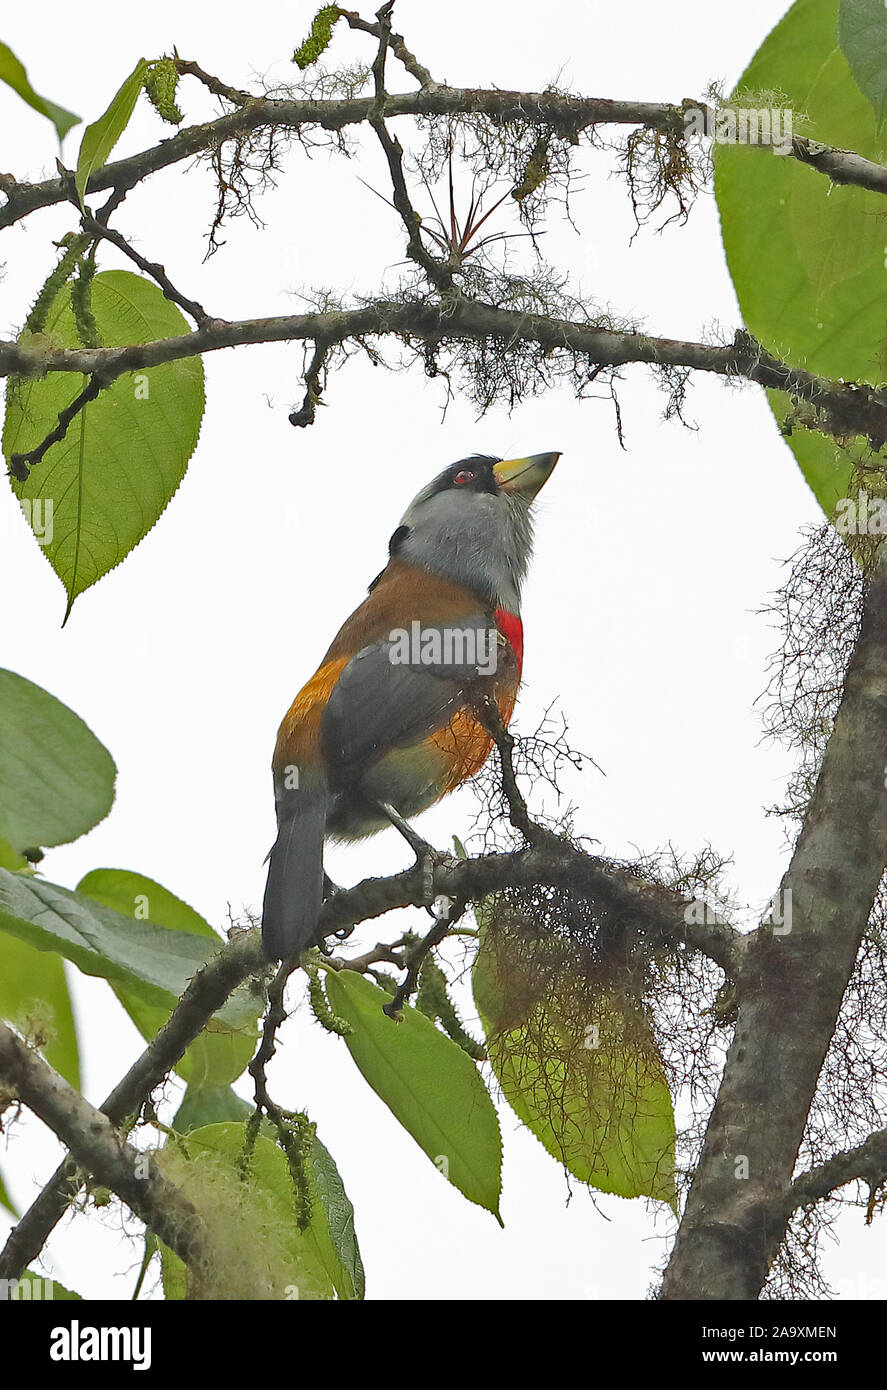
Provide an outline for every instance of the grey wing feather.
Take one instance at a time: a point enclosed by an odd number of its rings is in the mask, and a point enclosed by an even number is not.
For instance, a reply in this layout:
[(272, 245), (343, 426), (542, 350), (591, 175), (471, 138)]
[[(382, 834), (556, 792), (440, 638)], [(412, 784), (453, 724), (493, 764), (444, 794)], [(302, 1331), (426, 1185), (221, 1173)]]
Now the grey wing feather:
[[(488, 653), (498, 636), (482, 613), (461, 621), (458, 631), (466, 633), (469, 641), (440, 651), (450, 659), (400, 661), (393, 641), (372, 644), (359, 652), (344, 668), (330, 696), (320, 725), (324, 751), (330, 772), (346, 779), (370, 764), (389, 747), (409, 745), (445, 724), (464, 702), (467, 687), (493, 675)], [(444, 635), (454, 629), (423, 624), (422, 633)], [(465, 659), (480, 652), (482, 660)]]

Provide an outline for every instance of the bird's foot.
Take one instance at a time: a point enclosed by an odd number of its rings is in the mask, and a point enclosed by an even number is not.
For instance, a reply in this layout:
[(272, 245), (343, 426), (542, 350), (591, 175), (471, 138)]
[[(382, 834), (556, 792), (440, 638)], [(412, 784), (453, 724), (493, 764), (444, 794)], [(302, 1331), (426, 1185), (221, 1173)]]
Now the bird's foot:
[(435, 917), (439, 915), (434, 909), (435, 901), (450, 901), (435, 898), (434, 881), (434, 871), (437, 866), (456, 862), (450, 854), (438, 850), (422, 837), (415, 830), (390, 803), (378, 802), (378, 807), (413, 849), (416, 856), (416, 862), (421, 874), (423, 903), (430, 914)]
[(378, 802), (379, 808), (412, 848), (418, 861), (427, 856), (435, 857), (437, 852), (432, 845), (419, 835), (409, 823), (392, 804), (384, 802)]
[[(324, 902), (328, 901), (342, 891), (341, 887), (332, 880), (324, 870), (323, 879), (322, 897)], [(355, 929), (354, 924), (337, 929), (331, 933), (337, 944), (347, 939)], [(324, 949), (323, 943), (318, 943), (322, 951)], [(329, 950), (325, 950), (325, 954), (330, 954)]]
[(422, 894), (423, 903), (429, 911), (434, 899), (434, 871), (437, 861), (436, 853), (430, 852), (417, 857), (417, 864), (421, 871)]

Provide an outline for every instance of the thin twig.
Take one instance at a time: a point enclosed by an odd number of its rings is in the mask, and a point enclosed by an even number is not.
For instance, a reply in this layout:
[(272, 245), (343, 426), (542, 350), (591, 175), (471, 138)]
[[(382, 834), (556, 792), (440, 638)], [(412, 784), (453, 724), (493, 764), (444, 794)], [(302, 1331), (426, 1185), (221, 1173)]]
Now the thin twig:
[(163, 265), (149, 261), (134, 249), (120, 232), (108, 226), (102, 214), (97, 218), (87, 212), (80, 215), (84, 230), (99, 238), (109, 241), (158, 284), (165, 297), (194, 319), (200, 328), (208, 327), (214, 322), (221, 322), (208, 314), (199, 303), (184, 296), (171, 282)]
[(256, 99), (252, 94), (232, 87), (202, 69), (196, 62), (184, 60), (176, 56), (172, 59), (176, 69), (181, 76), (188, 75), (195, 77), (212, 93), (240, 107), (252, 102)]
[(393, 201), (407, 232), (407, 253), (425, 272), (437, 290), (447, 291), (453, 288), (453, 276), (448, 266), (428, 251), (421, 237), (421, 220), (410, 200), (403, 169), (403, 150), (398, 139), (389, 134), (384, 117), (387, 99), (385, 87), (385, 59), (391, 35), (390, 16), (394, 0), (389, 0), (377, 13), (379, 36), (379, 46), (372, 68), (374, 80), (375, 95), (368, 119), (380, 142), (388, 164), (393, 190)]
[(785, 1215), (799, 1208), (821, 1200), (828, 1196), (838, 1188), (856, 1180), (865, 1182), (873, 1192), (887, 1181), (887, 1129), (883, 1129), (871, 1135), (860, 1145), (835, 1155), (820, 1165), (799, 1175), (777, 1202)]
[(58, 415), (56, 425), (34, 449), (23, 453), (12, 453), (9, 458), (9, 473), (21, 482), (27, 481), (31, 468), (40, 463), (52, 445), (63, 440), (71, 424), (89, 402), (95, 399), (110, 382), (102, 379), (98, 372), (89, 378), (85, 387)]
[(275, 1054), (277, 1032), (286, 1019), (284, 1000), (285, 987), (289, 978), (298, 965), (298, 961), (288, 960), (281, 964), (268, 990), (268, 1005), (263, 1022), (262, 1041), (248, 1069), (254, 1081), (256, 1106), (259, 1112), (265, 1111), (273, 1121), (276, 1108), (268, 1095), (266, 1084), (266, 1067)]
[(383, 1005), (383, 1011), (391, 1017), (396, 1018), (402, 1008), (418, 987), (420, 970), (425, 960), (435, 947), (446, 937), (453, 926), (464, 913), (466, 904), (448, 898), (447, 905), (443, 906), (432, 927), (421, 941), (409, 950), (405, 958), (406, 968), (406, 975), (403, 981), (399, 984), (394, 997), (390, 1004)]
[[(388, 44), (392, 52), (409, 74), (415, 78), (422, 90), (436, 89), (438, 85), (432, 77), (429, 70), (421, 64), (412, 52), (407, 48), (402, 35), (389, 30)], [(378, 39), (382, 37), (381, 22), (374, 23), (365, 20), (356, 12), (341, 10), (341, 14), (352, 29), (369, 34)]]
[(503, 790), (508, 804), (511, 823), (531, 845), (541, 845), (551, 842), (562, 843), (561, 839), (545, 827), (532, 820), (525, 800), (518, 786), (513, 763), (515, 740), (503, 721), (495, 700), (489, 694), (481, 694), (476, 699), (473, 706), (478, 718), (495, 743), (499, 754)]
[(323, 388), (321, 377), (330, 346), (320, 341), (315, 344), (313, 356), (304, 374), (305, 390), (302, 406), (290, 414), (288, 418), (290, 425), (304, 427), (315, 424), (316, 407), (325, 403), (321, 399)]

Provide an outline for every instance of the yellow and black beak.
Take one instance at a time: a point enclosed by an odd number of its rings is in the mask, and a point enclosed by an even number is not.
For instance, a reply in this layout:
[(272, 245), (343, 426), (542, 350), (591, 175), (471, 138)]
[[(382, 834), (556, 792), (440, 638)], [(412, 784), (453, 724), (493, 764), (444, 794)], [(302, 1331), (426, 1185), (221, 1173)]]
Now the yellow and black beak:
[(501, 491), (519, 496), (529, 503), (534, 499), (551, 474), (560, 456), (560, 451), (535, 455), (513, 460), (502, 460), (493, 467), (493, 474)]

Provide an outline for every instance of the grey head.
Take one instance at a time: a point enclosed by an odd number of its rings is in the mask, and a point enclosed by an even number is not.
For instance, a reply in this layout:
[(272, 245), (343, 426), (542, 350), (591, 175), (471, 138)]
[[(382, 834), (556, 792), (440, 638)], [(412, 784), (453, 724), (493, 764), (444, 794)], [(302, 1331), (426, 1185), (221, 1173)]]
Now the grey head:
[(532, 552), (533, 533), (531, 511), (533, 501), (560, 457), (556, 452), (507, 461), (480, 454), (463, 459), (444, 470), (415, 496), (391, 539), (390, 553), (468, 587), (493, 608), (501, 607), (516, 614), (520, 612), (520, 593)]

